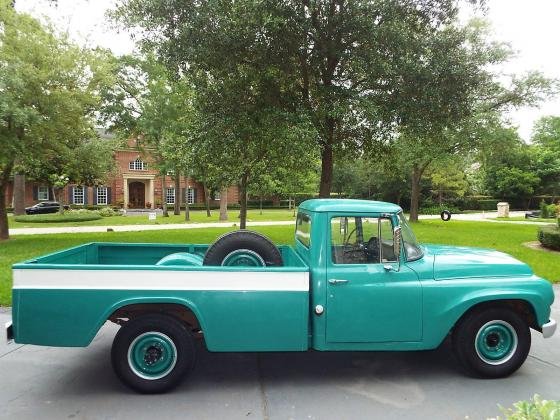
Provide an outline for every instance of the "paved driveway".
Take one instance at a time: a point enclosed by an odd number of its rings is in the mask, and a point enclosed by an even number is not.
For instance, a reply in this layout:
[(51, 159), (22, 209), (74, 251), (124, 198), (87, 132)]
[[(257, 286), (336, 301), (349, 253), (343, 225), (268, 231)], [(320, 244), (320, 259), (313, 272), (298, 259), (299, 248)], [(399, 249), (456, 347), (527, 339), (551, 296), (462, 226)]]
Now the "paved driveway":
[[(56, 348), (0, 344), (0, 417), (22, 419), (105, 418), (166, 419), (390, 419), (440, 419), (479, 419), (500, 414), (497, 403), (507, 406), (520, 399), (529, 399), (535, 392), (548, 399), (560, 399), (560, 333), (545, 341), (538, 333), (533, 333), (533, 344), (530, 356), (522, 368), (510, 378), (495, 380), (482, 380), (465, 377), (455, 362), (447, 342), (435, 351), (406, 353), (320, 353), (226, 354), (210, 353), (201, 349), (196, 369), (192, 376), (173, 392), (165, 395), (137, 395), (122, 386), (112, 373), (109, 357), (111, 342), (117, 328), (108, 323), (88, 348)], [(557, 297), (552, 316), (560, 321), (560, 288), (555, 287)], [(0, 325), (9, 318), (8, 309), (0, 314)]]

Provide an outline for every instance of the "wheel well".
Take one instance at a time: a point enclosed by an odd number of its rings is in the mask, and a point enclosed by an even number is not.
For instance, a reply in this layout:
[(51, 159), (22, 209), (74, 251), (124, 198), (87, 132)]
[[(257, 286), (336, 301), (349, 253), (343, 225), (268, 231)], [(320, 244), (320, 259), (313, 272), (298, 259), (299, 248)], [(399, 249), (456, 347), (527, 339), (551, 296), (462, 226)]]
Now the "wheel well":
[(534, 309), (530, 303), (524, 300), (518, 299), (506, 299), (504, 300), (496, 300), (481, 302), (469, 308), (457, 321), (454, 326), (454, 327), (458, 324), (468, 315), (474, 312), (489, 308), (493, 308), (504, 307), (512, 310), (522, 317), (530, 327), (536, 330), (540, 330)]
[(143, 303), (141, 304), (133, 304), (122, 307), (116, 310), (109, 316), (108, 320), (117, 324), (122, 325), (131, 320), (147, 314), (152, 314), (156, 313), (171, 316), (182, 323), (192, 332), (195, 337), (202, 336), (202, 333), (200, 323), (193, 311), (187, 307), (180, 304), (166, 303)]

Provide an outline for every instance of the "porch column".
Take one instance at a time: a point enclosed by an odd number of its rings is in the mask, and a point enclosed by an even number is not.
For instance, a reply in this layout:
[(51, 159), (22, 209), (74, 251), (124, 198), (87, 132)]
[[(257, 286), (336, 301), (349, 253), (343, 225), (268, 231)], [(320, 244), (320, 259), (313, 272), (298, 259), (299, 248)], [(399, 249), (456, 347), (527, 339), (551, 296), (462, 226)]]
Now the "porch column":
[(128, 201), (129, 197), (128, 190), (128, 178), (124, 177), (123, 184), (123, 199), (124, 207), (122, 208), (127, 209), (128, 207)]
[(149, 187), (148, 192), (149, 202), (151, 203), (150, 208), (153, 209), (155, 208), (154, 186), (154, 180), (152, 177), (149, 181)]

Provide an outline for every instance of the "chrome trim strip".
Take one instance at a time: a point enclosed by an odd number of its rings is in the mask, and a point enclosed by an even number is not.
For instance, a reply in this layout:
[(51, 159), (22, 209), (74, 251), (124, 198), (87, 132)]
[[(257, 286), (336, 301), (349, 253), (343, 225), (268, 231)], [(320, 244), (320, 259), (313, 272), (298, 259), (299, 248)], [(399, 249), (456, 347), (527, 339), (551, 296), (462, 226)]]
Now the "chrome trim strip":
[(14, 338), (12, 321), (10, 321), (5, 323), (6, 337), (7, 343), (9, 344), (13, 342)]
[(547, 338), (551, 337), (555, 333), (557, 325), (556, 321), (552, 319), (547, 323), (545, 323), (542, 327), (542, 332), (543, 338)]

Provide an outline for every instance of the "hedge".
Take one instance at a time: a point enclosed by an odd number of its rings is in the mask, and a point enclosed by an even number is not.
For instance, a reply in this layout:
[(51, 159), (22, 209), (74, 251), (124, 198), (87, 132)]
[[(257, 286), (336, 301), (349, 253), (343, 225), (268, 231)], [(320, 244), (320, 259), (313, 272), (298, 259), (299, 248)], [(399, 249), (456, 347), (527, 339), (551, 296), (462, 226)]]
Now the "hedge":
[(451, 212), (452, 213), (459, 213), (460, 211), (458, 208), (452, 205), (447, 205), (443, 204), (441, 205), (435, 205), (427, 207), (421, 207), (419, 210), (419, 214), (424, 215), (440, 215), (442, 211), (446, 210)]
[(57, 214), (49, 214), (31, 215), (17, 216), (13, 219), (17, 222), (30, 223), (53, 223), (76, 222), (82, 222), (96, 220), (103, 218), (100, 214), (96, 213), (77, 213), (69, 212), (71, 213)]
[(560, 227), (546, 226), (539, 228), (537, 237), (539, 241), (543, 247), (551, 249), (560, 251)]

